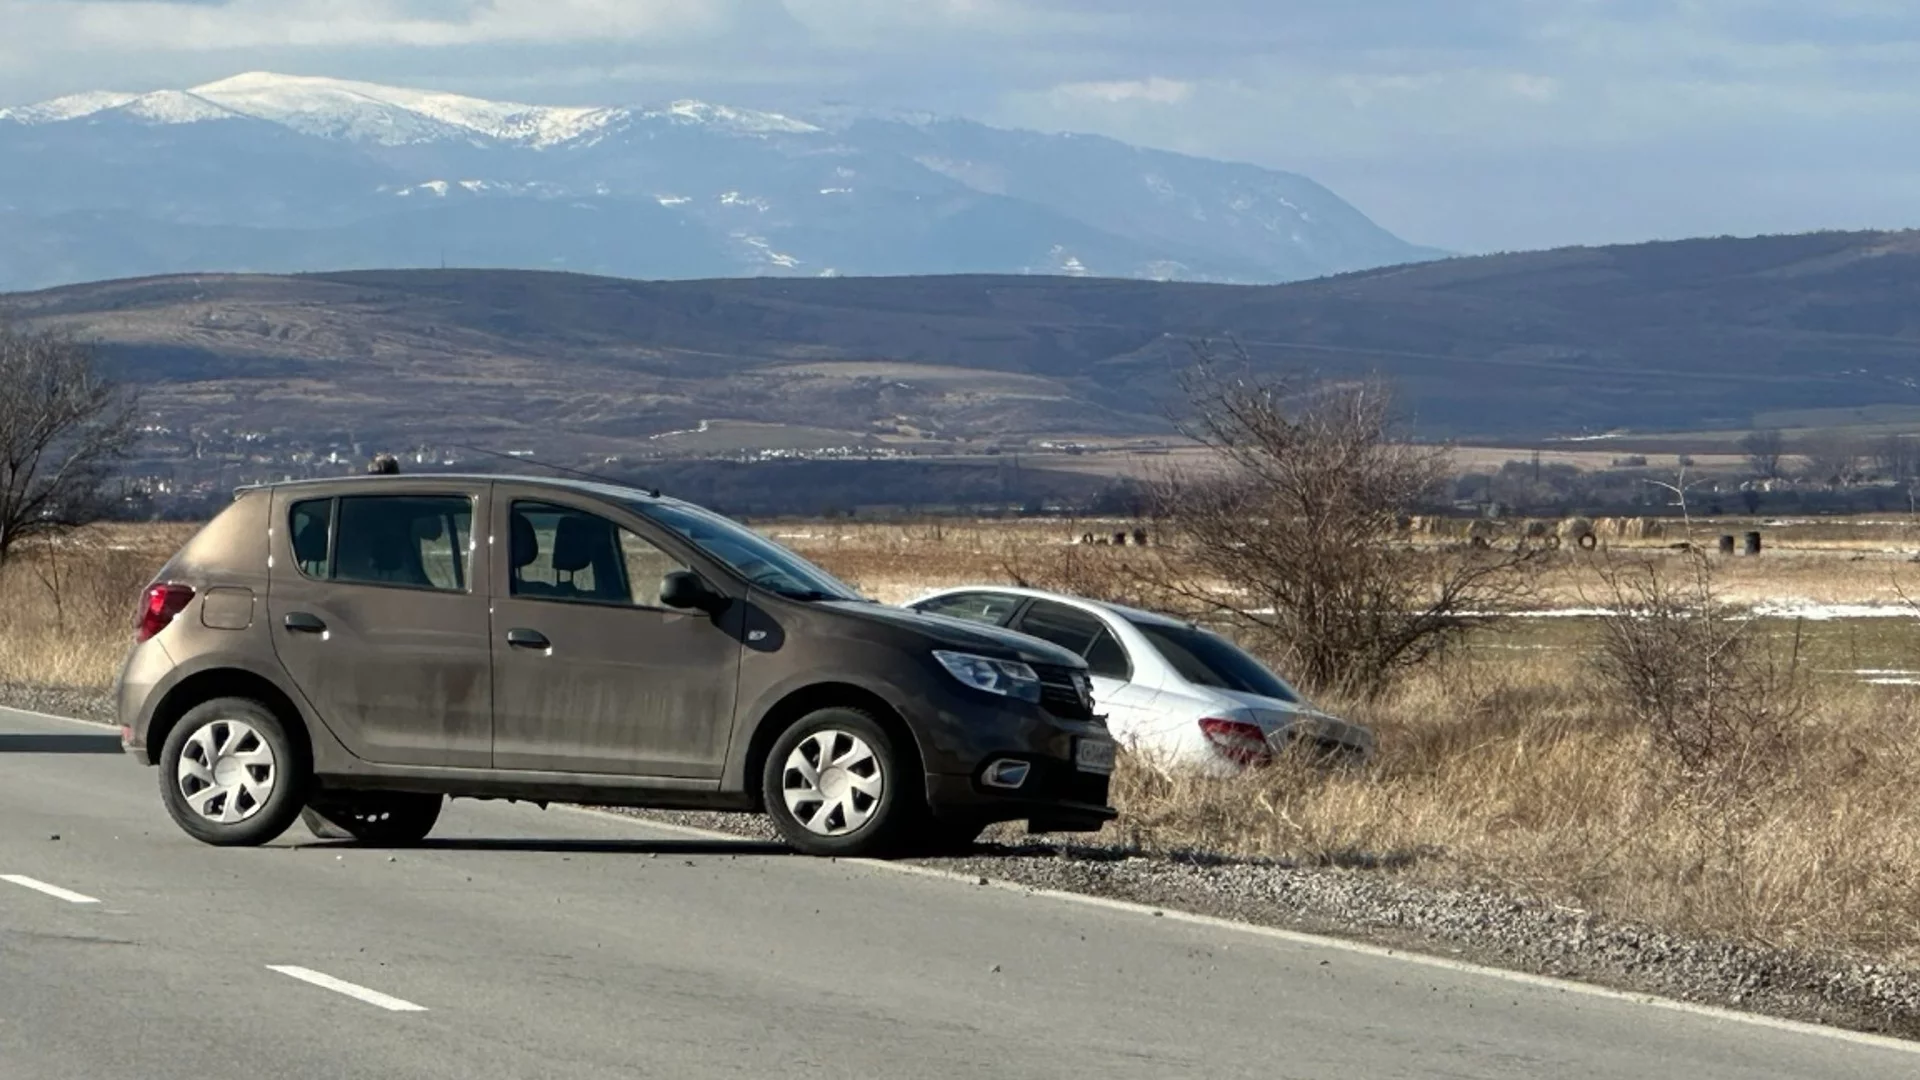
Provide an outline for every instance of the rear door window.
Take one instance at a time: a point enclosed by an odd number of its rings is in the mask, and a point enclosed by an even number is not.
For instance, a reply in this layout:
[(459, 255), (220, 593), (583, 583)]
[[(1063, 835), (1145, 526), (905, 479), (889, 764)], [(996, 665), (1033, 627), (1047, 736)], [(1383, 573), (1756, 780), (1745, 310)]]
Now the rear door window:
[(305, 576), (333, 581), (454, 592), (467, 592), (470, 570), (473, 501), (466, 496), (382, 495), (303, 501), (290, 508), (291, 541), (296, 563)]

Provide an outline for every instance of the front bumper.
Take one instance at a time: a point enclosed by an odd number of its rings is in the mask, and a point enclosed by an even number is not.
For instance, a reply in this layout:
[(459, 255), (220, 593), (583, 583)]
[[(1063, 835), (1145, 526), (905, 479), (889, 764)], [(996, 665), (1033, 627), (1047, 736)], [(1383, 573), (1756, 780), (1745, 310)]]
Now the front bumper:
[[(984, 825), (1007, 821), (1027, 820), (1032, 832), (1093, 832), (1119, 815), (1108, 803), (1111, 776), (1077, 769), (1072, 761), (1043, 756), (1010, 752), (992, 755), (970, 774), (937, 774), (928, 776), (928, 801), (938, 819)], [(1005, 759), (1024, 761), (1031, 767), (1019, 788), (1008, 789), (989, 786), (982, 778), (989, 765)]]

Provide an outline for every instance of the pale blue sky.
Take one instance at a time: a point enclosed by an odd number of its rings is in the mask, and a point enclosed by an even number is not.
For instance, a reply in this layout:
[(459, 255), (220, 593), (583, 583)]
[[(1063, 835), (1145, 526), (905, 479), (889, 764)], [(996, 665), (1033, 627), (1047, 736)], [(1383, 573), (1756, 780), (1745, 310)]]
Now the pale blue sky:
[(1910, 0), (323, 0), (0, 0), (0, 105), (82, 90), (182, 87), (253, 69), (356, 78), (552, 104), (643, 102), (685, 96), (795, 112), (829, 101), (957, 114), (1004, 125), (1104, 133), (1139, 143), (1296, 170), (1315, 177), (1409, 240), (1474, 251), (1713, 234), (1920, 225), (1920, 151), (1909, 137), (1920, 108), (1920, 2)]

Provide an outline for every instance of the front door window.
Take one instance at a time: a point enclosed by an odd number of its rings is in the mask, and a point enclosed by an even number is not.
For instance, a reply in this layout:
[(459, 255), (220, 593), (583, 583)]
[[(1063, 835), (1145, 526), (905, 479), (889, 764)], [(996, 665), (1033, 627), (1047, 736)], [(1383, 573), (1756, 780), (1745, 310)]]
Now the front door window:
[(662, 580), (668, 573), (687, 568), (652, 542), (597, 515), (558, 505), (518, 500), (512, 504), (510, 591), (514, 597), (652, 608), (662, 608), (659, 597)]

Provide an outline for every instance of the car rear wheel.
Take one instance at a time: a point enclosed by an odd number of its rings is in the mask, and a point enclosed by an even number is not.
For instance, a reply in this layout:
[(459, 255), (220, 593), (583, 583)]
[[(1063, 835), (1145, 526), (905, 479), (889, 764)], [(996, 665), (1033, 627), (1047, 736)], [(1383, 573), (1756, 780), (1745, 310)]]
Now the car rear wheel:
[(316, 797), (302, 813), (303, 822), (320, 838), (349, 838), (365, 844), (392, 846), (415, 844), (425, 839), (437, 822), (445, 800), (439, 795), (391, 792), (341, 792)]
[(856, 709), (835, 707), (818, 710), (805, 716), (788, 728), (773, 745), (763, 770), (763, 796), (768, 813), (787, 842), (806, 854), (854, 857), (889, 854), (898, 848), (913, 815), (900, 799), (912, 770), (904, 765), (891, 737), (870, 714)]
[(276, 713), (262, 702), (241, 698), (219, 698), (202, 703), (187, 712), (167, 736), (162, 748), (159, 775), (164, 805), (179, 828), (198, 840), (217, 846), (253, 846), (269, 842), (284, 833), (301, 811), (309, 779), (309, 765)]

